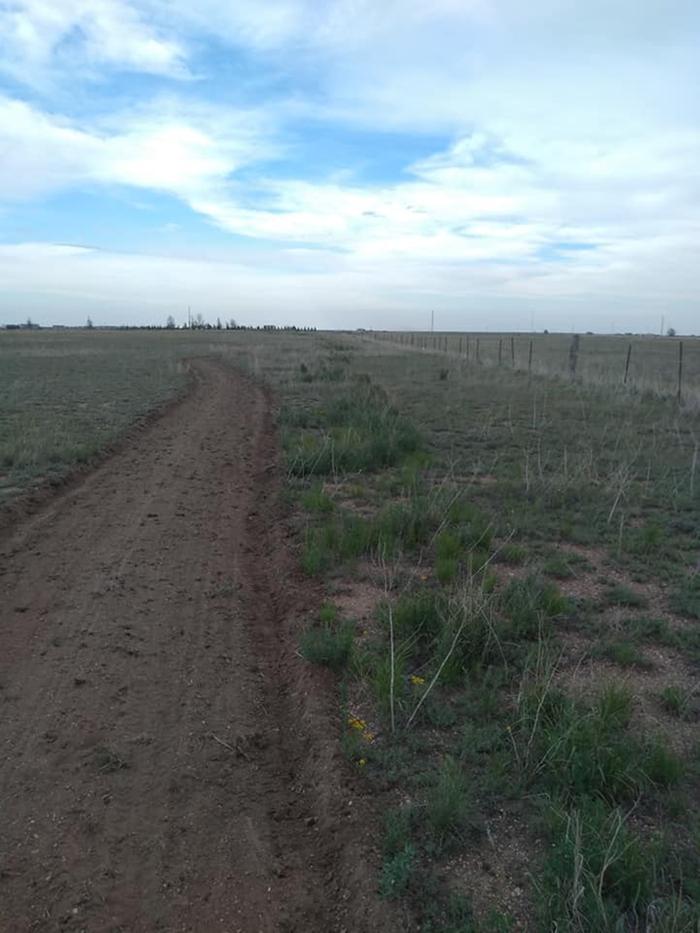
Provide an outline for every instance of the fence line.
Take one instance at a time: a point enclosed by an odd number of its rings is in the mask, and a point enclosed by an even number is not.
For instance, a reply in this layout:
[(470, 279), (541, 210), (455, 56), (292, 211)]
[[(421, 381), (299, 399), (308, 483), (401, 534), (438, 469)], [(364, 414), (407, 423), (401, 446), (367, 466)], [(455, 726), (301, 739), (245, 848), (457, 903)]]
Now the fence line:
[(504, 335), (440, 334), (420, 332), (383, 332), (369, 331), (364, 336), (376, 341), (402, 346), (418, 352), (441, 353), (474, 365), (525, 372), (529, 375), (557, 376), (584, 383), (613, 386), (617, 385), (664, 396), (675, 396), (679, 405), (692, 401), (700, 405), (700, 339), (681, 340), (670, 337), (643, 337), (630, 340), (616, 336), (586, 335), (509, 335), (510, 353), (504, 353)]

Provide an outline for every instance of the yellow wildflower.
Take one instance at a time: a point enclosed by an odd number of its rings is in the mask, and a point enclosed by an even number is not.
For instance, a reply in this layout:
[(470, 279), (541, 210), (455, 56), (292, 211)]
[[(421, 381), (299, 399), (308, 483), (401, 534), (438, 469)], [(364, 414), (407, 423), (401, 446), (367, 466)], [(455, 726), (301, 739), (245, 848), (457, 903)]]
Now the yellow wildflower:
[(368, 730), (365, 730), (362, 735), (363, 737), (366, 741), (371, 743), (374, 739), (374, 734)]
[(348, 720), (348, 725), (353, 729), (360, 731), (364, 731), (366, 728), (366, 723), (361, 719), (357, 717), (351, 716)]
[(360, 767), (364, 767), (366, 764), (368, 759), (362, 758), (360, 760), (359, 758), (358, 765)]
[(411, 683), (417, 686), (421, 685), (425, 683), (425, 678), (418, 675), (411, 675)]

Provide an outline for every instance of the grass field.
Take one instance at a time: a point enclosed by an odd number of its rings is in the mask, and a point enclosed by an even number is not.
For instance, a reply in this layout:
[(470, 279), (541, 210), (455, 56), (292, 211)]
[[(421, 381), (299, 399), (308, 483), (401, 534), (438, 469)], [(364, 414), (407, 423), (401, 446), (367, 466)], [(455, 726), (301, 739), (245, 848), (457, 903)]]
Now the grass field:
[(0, 331), (0, 503), (44, 480), (57, 480), (76, 467), (89, 462), (130, 427), (173, 396), (187, 384), (183, 361), (186, 357), (222, 353), (240, 354), (246, 343), (245, 336), (232, 337), (226, 331), (212, 338), (209, 332), (188, 331), (136, 332), (94, 330), (53, 332), (31, 331)]
[[(411, 928), (427, 931), (692, 931), (700, 921), (700, 705), (696, 680), (700, 661), (700, 478), (697, 474), (700, 418), (692, 405), (680, 406), (661, 391), (621, 391), (615, 379), (571, 379), (549, 367), (508, 366), (502, 336), (501, 364), (475, 365), (449, 334), (447, 352), (344, 334), (85, 333), (0, 335), (0, 453), (6, 497), (41, 478), (67, 472), (184, 385), (183, 358), (214, 353), (272, 383), (280, 403), (279, 426), (287, 464), (290, 515), (304, 572), (323, 581), (327, 600), (299, 638), (302, 655), (337, 672), (345, 752), (365, 789), (375, 794), (387, 820), (376, 831), (384, 862), (377, 886)], [(619, 371), (619, 338), (600, 340), (599, 371)], [(672, 344), (658, 339), (660, 372)]]

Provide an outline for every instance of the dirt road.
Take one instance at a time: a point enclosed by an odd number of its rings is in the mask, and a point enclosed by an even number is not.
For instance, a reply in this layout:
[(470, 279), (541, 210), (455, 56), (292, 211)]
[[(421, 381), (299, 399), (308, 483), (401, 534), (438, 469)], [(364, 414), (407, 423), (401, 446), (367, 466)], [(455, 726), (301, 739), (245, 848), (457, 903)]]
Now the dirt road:
[(279, 931), (388, 930), (391, 924), (374, 897), (363, 802), (337, 750), (337, 723), (327, 678), (295, 655), (294, 618), (308, 608), (308, 587), (298, 579), (278, 516), (277, 448), (268, 398), (262, 389), (212, 361), (192, 363), (194, 385), (188, 397), (86, 478), (0, 539), (0, 931)]

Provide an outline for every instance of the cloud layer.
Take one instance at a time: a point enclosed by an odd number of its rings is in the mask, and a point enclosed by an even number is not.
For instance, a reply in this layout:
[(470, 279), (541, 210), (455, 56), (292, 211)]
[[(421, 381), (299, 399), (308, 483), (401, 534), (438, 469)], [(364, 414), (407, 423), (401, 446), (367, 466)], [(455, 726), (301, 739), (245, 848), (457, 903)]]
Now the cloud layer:
[[(696, 55), (700, 13), (687, 2), (614, 3), (536, 0), (526, 8), (512, 0), (394, 0), (378, 5), (365, 0), (238, 2), (165, 0), (20, 0), (0, 2), (0, 44), (6, 85), (0, 96), (0, 223), (28, 206), (47, 205), (23, 243), (6, 235), (0, 257), (1, 280), (19, 311), (30, 306), (45, 319), (66, 316), (66, 294), (94, 315), (131, 314), (197, 296), (205, 313), (243, 295), (250, 319), (313, 315), (318, 326), (415, 326), (436, 306), (446, 326), (525, 327), (536, 310), (538, 326), (608, 330), (611, 318), (626, 329), (651, 329), (662, 312), (680, 329), (693, 330), (700, 277), (696, 245), (700, 231), (700, 131)], [(61, 218), (87, 192), (101, 199), (107, 220), (116, 200), (134, 196), (170, 199), (192, 218), (180, 223), (178, 256), (158, 237), (144, 250), (144, 231), (156, 209), (134, 209), (118, 251), (99, 242), (83, 253), (62, 249)], [(212, 232), (207, 251), (187, 231), (204, 222)], [(321, 158), (320, 139), (333, 141), (331, 156)]]

